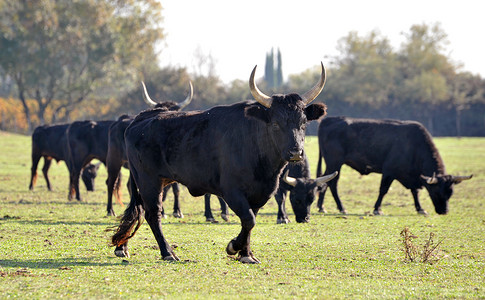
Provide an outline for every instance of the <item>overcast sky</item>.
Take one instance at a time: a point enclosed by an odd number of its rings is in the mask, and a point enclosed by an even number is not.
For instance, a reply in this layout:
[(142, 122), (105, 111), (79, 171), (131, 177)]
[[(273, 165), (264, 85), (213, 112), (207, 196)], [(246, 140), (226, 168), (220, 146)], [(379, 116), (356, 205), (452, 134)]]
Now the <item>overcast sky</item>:
[(339, 39), (348, 35), (349, 31), (356, 31), (361, 37), (366, 36), (373, 30), (378, 30), (382, 36), (388, 38), (396, 51), (404, 40), (402, 33), (409, 33), (411, 25), (420, 24), (432, 25), (439, 22), (449, 41), (446, 54), (455, 62), (463, 64), (462, 70), (485, 76), (485, 0), (463, 0), (459, 1), (439, 0), (409, 0), (405, 1), (361, 0), (318, 1), (312, 0), (275, 1), (257, 0), (232, 1), (228, 0), (162, 0), (164, 21), (162, 25), (166, 34), (160, 58), (161, 66), (187, 67), (191, 73), (196, 65), (196, 52), (212, 56), (215, 60), (216, 73), (225, 83), (237, 79), (247, 80), (254, 65), (259, 65), (257, 78), (263, 75), (266, 53), (272, 48), (281, 48), (284, 78), (290, 74), (299, 73), (322, 62), (329, 64), (329, 56), (337, 55), (337, 44)]

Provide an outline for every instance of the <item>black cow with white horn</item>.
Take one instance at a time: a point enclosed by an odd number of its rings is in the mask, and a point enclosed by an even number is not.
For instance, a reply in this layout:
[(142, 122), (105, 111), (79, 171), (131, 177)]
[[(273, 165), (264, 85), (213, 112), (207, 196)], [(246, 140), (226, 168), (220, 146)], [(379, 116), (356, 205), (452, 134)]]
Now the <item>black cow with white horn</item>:
[(318, 177), (314, 179), (311, 178), (310, 168), (307, 156), (305, 154), (304, 157), (301, 161), (288, 163), (280, 178), (280, 184), (275, 196), (278, 206), (277, 224), (285, 224), (290, 222), (285, 207), (285, 201), (287, 193), (289, 192), (290, 201), (297, 223), (305, 223), (309, 221), (310, 217), (310, 212), (311, 206), (315, 199), (318, 192), (322, 189), (327, 187), (327, 182), (331, 180), (337, 176), (338, 172), (324, 176)]
[[(382, 173), (378, 198), (374, 206), (374, 215), (382, 215), (380, 207), (384, 196), (388, 191), (393, 181), (397, 180), (406, 188), (411, 190), (413, 197), (416, 211), (420, 214), (428, 214), (422, 207), (418, 198), (418, 191), (423, 187), (427, 189), (437, 214), (448, 214), (448, 202), (453, 192), (453, 186), (464, 180), (472, 179), (472, 176), (458, 176), (448, 175), (441, 157), (429, 133), (422, 124), (414, 121), (385, 120), (371, 119), (358, 119), (346, 117), (328, 117), (321, 121), (318, 132), (320, 154), (317, 173), (321, 175), (321, 157), (325, 159), (326, 167), (325, 174), (330, 174), (336, 171), (340, 171), (342, 165), (346, 164), (363, 175), (371, 173)], [(337, 192), (339, 176), (328, 184), (340, 212), (346, 213)], [(321, 193), (318, 203), (319, 210), (324, 212), (323, 203), (326, 188)]]
[[(135, 116), (123, 115), (109, 127), (108, 142), (108, 151), (106, 161), (108, 175), (107, 184), (108, 199), (107, 204), (107, 213), (110, 217), (115, 215), (112, 202), (113, 192), (117, 199), (121, 199), (119, 188), (119, 184), (121, 173), (121, 168), (129, 162), (126, 156), (124, 134), (127, 127), (133, 120)], [(189, 92), (186, 98), (180, 102), (169, 101), (155, 102), (149, 95), (144, 82), (142, 82), (143, 92), (143, 99), (151, 108), (163, 111), (179, 111), (189, 105), (193, 97), (193, 85), (189, 80)], [(166, 187), (163, 195), (165, 200), (167, 190), (171, 187), (174, 195), (174, 206), (173, 215), (180, 218), (183, 217), (179, 203), (179, 189), (178, 185), (175, 181), (172, 185)]]
[(237, 255), (241, 263), (260, 263), (251, 250), (250, 243), (251, 232), (256, 223), (256, 216), (259, 210), (274, 194), (277, 188), (282, 170), (291, 161), (298, 161), (302, 159), (306, 125), (308, 121), (318, 119), (326, 114), (326, 107), (323, 103), (311, 104), (320, 93), (325, 83), (325, 70), (322, 63), (322, 70), (320, 80), (312, 89), (301, 96), (297, 94), (277, 94), (270, 97), (262, 93), (257, 87), (254, 79), (256, 66), (251, 74), (249, 82), (251, 92), (256, 101), (244, 101), (230, 105), (216, 106), (208, 110), (196, 112), (172, 112), (148, 111), (140, 113), (125, 131), (125, 141), (130, 170), (132, 195), (131, 200), (112, 239), (116, 255), (122, 257), (128, 256), (127, 242), (134, 234), (145, 217), (157, 241), (163, 260), (179, 260), (162, 233), (161, 218), (162, 204), (160, 196), (165, 186), (175, 181), (184, 184), (193, 196), (200, 196), (209, 193), (222, 197), (241, 222), (241, 232), (226, 246), (226, 252), (230, 255)]

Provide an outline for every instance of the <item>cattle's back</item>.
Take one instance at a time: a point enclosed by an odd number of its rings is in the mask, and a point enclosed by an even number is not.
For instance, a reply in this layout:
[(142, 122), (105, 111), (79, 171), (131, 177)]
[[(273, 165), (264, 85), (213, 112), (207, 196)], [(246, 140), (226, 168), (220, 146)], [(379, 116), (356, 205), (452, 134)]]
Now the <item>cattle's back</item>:
[[(208, 192), (222, 196), (221, 185), (228, 185), (227, 180), (234, 181), (233, 186), (249, 184), (241, 189), (257, 191), (264, 190), (268, 194), (274, 191), (280, 169), (276, 175), (267, 176), (259, 173), (274, 171), (265, 169), (263, 165), (270, 164), (264, 154), (270, 141), (264, 137), (266, 127), (263, 122), (246, 117), (244, 112), (245, 108), (256, 103), (251, 101), (247, 101), (229, 105), (217, 106), (205, 111), (189, 112), (164, 112), (146, 111), (138, 115), (127, 129), (125, 134), (128, 151), (134, 151), (146, 157), (150, 155), (157, 158), (153, 162), (161, 177), (171, 178), (187, 186), (193, 195), (201, 195)], [(272, 177), (273, 183), (273, 190), (269, 193), (265, 190), (272, 187), (270, 183), (268, 187), (258, 187), (264, 185), (267, 177)], [(260, 181), (255, 179), (260, 175)]]
[[(428, 131), (420, 123), (413, 121), (359, 119), (344, 117), (329, 117), (322, 121), (319, 128), (320, 145), (325, 156), (325, 148), (334, 149), (340, 149), (340, 153), (334, 152), (326, 157), (326, 161), (340, 159), (346, 164), (363, 174), (367, 174), (373, 172), (382, 173), (384, 168), (395, 175), (405, 186), (420, 186), (419, 175), (424, 173), (426, 169), (434, 169), (444, 173), (444, 165)], [(339, 159), (338, 155), (343, 155)]]
[(108, 140), (109, 128), (115, 121), (110, 120), (104, 121), (98, 121), (86, 120), (84, 121), (77, 121), (72, 123), (68, 128), (67, 132), (68, 142), (71, 154), (72, 156), (74, 149), (78, 155), (94, 157), (105, 163), (108, 147)]
[(45, 125), (37, 127), (32, 135), (32, 149), (37, 152), (41, 155), (49, 156), (57, 160), (66, 160), (67, 150), (66, 130), (69, 125), (67, 124), (59, 124), (57, 125)]

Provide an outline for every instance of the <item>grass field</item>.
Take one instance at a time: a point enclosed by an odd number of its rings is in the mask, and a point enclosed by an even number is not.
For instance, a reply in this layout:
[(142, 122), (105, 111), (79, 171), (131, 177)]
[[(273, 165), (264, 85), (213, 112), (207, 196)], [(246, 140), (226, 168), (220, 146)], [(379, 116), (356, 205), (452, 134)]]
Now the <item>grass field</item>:
[[(28, 191), (30, 171), (30, 137), (0, 133), (0, 298), (40, 299), (45, 298), (117, 299), (208, 298), (226, 299), (231, 298), (254, 299), (285, 298), (300, 299), (397, 298), (458, 298), (485, 299), (485, 138), (435, 138), (449, 174), (456, 175), (474, 174), (473, 179), (457, 185), (450, 201), (450, 214), (443, 216), (437, 215), (425, 190), (421, 190), (421, 204), (430, 213), (427, 217), (416, 214), (410, 192), (395, 181), (383, 203), (384, 216), (370, 216), (379, 188), (380, 175), (362, 176), (345, 166), (339, 186), (342, 200), (349, 214), (345, 216), (339, 214), (329, 192), (325, 201), (328, 215), (319, 214), (314, 205), (310, 224), (299, 224), (294, 221), (286, 225), (276, 225), (276, 203), (272, 198), (258, 215), (252, 238), (252, 249), (262, 263), (258, 265), (243, 265), (225, 254), (225, 246), (240, 230), (239, 220), (233, 214), (227, 223), (220, 220), (217, 199), (213, 197), (213, 206), (220, 224), (205, 223), (203, 198), (193, 198), (183, 187), (180, 200), (185, 219), (169, 217), (163, 221), (164, 233), (182, 262), (174, 263), (161, 261), (154, 237), (145, 222), (130, 243), (131, 258), (123, 260), (114, 256), (112, 248), (108, 246), (110, 234), (104, 230), (117, 224), (117, 218), (106, 216), (106, 169), (102, 166), (96, 181), (96, 191), (88, 193), (81, 187), (84, 204), (67, 200), (68, 173), (64, 163), (52, 165), (50, 175), (54, 191), (48, 193), (39, 166), (39, 177), (35, 191)], [(422, 248), (430, 234), (434, 234), (435, 242), (443, 241), (434, 252), (441, 259), (432, 263), (406, 262), (400, 233), (406, 226), (415, 235), (414, 244)], [(318, 154), (317, 137), (306, 137), (306, 148), (314, 175)], [(166, 204), (170, 213), (173, 202), (170, 194)], [(124, 210), (116, 203), (115, 210), (119, 216)], [(124, 203), (128, 202), (127, 191), (123, 185)]]

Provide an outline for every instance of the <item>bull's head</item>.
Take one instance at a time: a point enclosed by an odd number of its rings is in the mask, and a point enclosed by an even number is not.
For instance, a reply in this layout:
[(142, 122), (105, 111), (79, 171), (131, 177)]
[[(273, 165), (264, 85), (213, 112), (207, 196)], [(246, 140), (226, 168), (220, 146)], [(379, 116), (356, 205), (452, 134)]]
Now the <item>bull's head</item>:
[(270, 139), (268, 142), (278, 149), (282, 159), (286, 161), (300, 161), (303, 157), (303, 148), (306, 126), (308, 121), (314, 120), (318, 119), (326, 114), (326, 106), (321, 103), (309, 105), (319, 95), (325, 84), (326, 77), (324, 65), (321, 64), (322, 70), (319, 82), (310, 90), (301, 96), (297, 94), (277, 95), (270, 97), (262, 93), (257, 87), (254, 79), (256, 67), (252, 71), (249, 82), (251, 92), (256, 101), (262, 105), (256, 105), (246, 108), (246, 115), (257, 119), (266, 123), (268, 132)]
[(97, 172), (101, 164), (102, 163), (92, 164), (90, 163), (83, 169), (82, 174), (82, 179), (88, 191), (94, 191), (95, 185), (95, 179), (97, 175)]
[(189, 93), (185, 99), (181, 102), (178, 102), (180, 103), (170, 101), (162, 102), (158, 103), (151, 99), (151, 98), (148, 93), (145, 85), (143, 81), (142, 80), (143, 94), (143, 98), (146, 103), (151, 107), (156, 108), (167, 108), (167, 110), (177, 111), (182, 109), (189, 105), (193, 97), (193, 87), (191, 81), (189, 81)]
[(434, 205), (436, 213), (441, 214), (448, 214), (448, 202), (453, 193), (453, 186), (465, 180), (471, 179), (473, 175), (467, 176), (440, 175), (439, 175), (433, 174), (432, 177), (421, 175), (421, 179), (423, 184), (426, 188)]
[(288, 169), (282, 178), (288, 185), (292, 187), (290, 190), (290, 200), (296, 219), (297, 223), (305, 223), (309, 221), (310, 217), (310, 210), (311, 206), (314, 201), (317, 191), (322, 188), (326, 187), (326, 183), (336, 177), (338, 173), (337, 171), (329, 175), (319, 177), (315, 179), (299, 178), (288, 177)]

